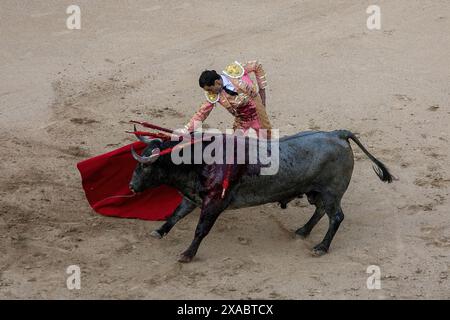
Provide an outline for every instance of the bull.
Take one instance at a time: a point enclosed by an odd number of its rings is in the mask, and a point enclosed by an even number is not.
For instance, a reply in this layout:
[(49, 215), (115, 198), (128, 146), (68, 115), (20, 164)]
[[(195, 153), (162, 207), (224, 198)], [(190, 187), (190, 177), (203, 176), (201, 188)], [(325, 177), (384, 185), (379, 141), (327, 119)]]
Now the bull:
[[(176, 188), (183, 196), (181, 203), (161, 226), (150, 234), (159, 239), (168, 234), (175, 224), (198, 207), (202, 208), (192, 244), (180, 255), (179, 262), (189, 262), (194, 258), (203, 239), (207, 236), (220, 214), (227, 209), (236, 209), (278, 202), (283, 209), (292, 200), (306, 195), (309, 203), (315, 206), (315, 211), (307, 223), (294, 232), (299, 236), (305, 239), (322, 217), (326, 214), (329, 220), (328, 229), (322, 241), (312, 249), (313, 256), (320, 256), (328, 252), (333, 238), (345, 217), (341, 205), (341, 200), (351, 180), (354, 164), (353, 152), (350, 143), (350, 139), (363, 151), (374, 164), (373, 169), (381, 181), (392, 183), (393, 177), (385, 165), (368, 152), (356, 136), (348, 130), (338, 130), (330, 132), (316, 131), (309, 131), (283, 137), (279, 139), (279, 169), (274, 175), (259, 175), (251, 165), (233, 165), (231, 173), (232, 182), (224, 197), (221, 182), (227, 166), (222, 164), (174, 164), (169, 155), (159, 156), (160, 150), (175, 146), (179, 141), (165, 141), (138, 136), (140, 140), (146, 142), (147, 146), (139, 156), (132, 148), (132, 155), (138, 162), (129, 184), (129, 189), (136, 193), (164, 184)], [(203, 142), (206, 146), (209, 142)]]

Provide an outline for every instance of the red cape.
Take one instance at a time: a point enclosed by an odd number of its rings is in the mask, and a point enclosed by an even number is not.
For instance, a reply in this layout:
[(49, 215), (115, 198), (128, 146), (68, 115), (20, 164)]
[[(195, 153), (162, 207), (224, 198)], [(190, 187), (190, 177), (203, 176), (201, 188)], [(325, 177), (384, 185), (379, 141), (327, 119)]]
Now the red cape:
[(126, 218), (136, 218), (146, 220), (164, 220), (173, 213), (182, 200), (182, 197), (175, 188), (164, 185), (153, 189), (149, 189), (142, 193), (133, 195), (128, 186), (137, 163), (133, 158), (131, 154), (131, 145), (139, 153), (147, 146), (141, 142), (136, 142), (115, 150), (77, 163), (77, 167), (81, 175), (82, 185), (87, 199), (91, 207), (98, 213), (108, 216), (112, 216)]

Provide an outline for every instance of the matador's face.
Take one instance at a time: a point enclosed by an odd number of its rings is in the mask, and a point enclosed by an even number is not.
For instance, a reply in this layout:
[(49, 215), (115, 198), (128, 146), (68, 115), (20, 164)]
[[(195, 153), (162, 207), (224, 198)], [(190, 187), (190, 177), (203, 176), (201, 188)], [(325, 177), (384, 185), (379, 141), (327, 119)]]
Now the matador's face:
[(215, 79), (214, 85), (210, 86), (205, 85), (203, 88), (204, 90), (209, 92), (211, 93), (218, 94), (222, 90), (223, 84), (222, 79), (217, 79), (216, 81)]

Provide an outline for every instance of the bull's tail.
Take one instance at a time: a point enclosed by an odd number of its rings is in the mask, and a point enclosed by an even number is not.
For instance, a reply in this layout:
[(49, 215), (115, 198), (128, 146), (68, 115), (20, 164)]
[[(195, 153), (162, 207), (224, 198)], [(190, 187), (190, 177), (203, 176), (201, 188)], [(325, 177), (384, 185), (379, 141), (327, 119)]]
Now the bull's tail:
[(365, 154), (369, 157), (371, 161), (375, 163), (376, 166), (373, 166), (373, 169), (378, 176), (382, 181), (390, 183), (393, 181), (393, 177), (385, 165), (371, 154), (368, 151), (362, 144), (356, 136), (351, 132), (347, 130), (339, 130), (339, 134), (340, 138), (348, 140), (349, 139), (353, 140)]

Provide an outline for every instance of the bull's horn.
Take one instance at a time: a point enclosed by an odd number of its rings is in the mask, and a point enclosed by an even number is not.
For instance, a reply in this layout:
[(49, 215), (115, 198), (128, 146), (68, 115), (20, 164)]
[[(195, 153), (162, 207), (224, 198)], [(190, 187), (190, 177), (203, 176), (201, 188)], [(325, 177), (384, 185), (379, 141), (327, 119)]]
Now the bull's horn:
[(138, 161), (140, 163), (147, 164), (155, 162), (158, 158), (160, 154), (160, 149), (158, 148), (153, 149), (152, 151), (152, 155), (147, 157), (145, 157), (138, 155), (132, 145), (131, 150), (131, 152), (134, 159)]
[[(135, 133), (135, 135), (138, 139), (140, 141), (146, 144), (150, 144), (151, 142), (155, 140), (160, 140), (158, 141), (162, 142), (162, 140), (158, 138), (156, 139), (151, 139), (141, 135), (139, 135)], [(135, 124), (134, 127), (134, 132), (137, 132), (137, 129)]]

